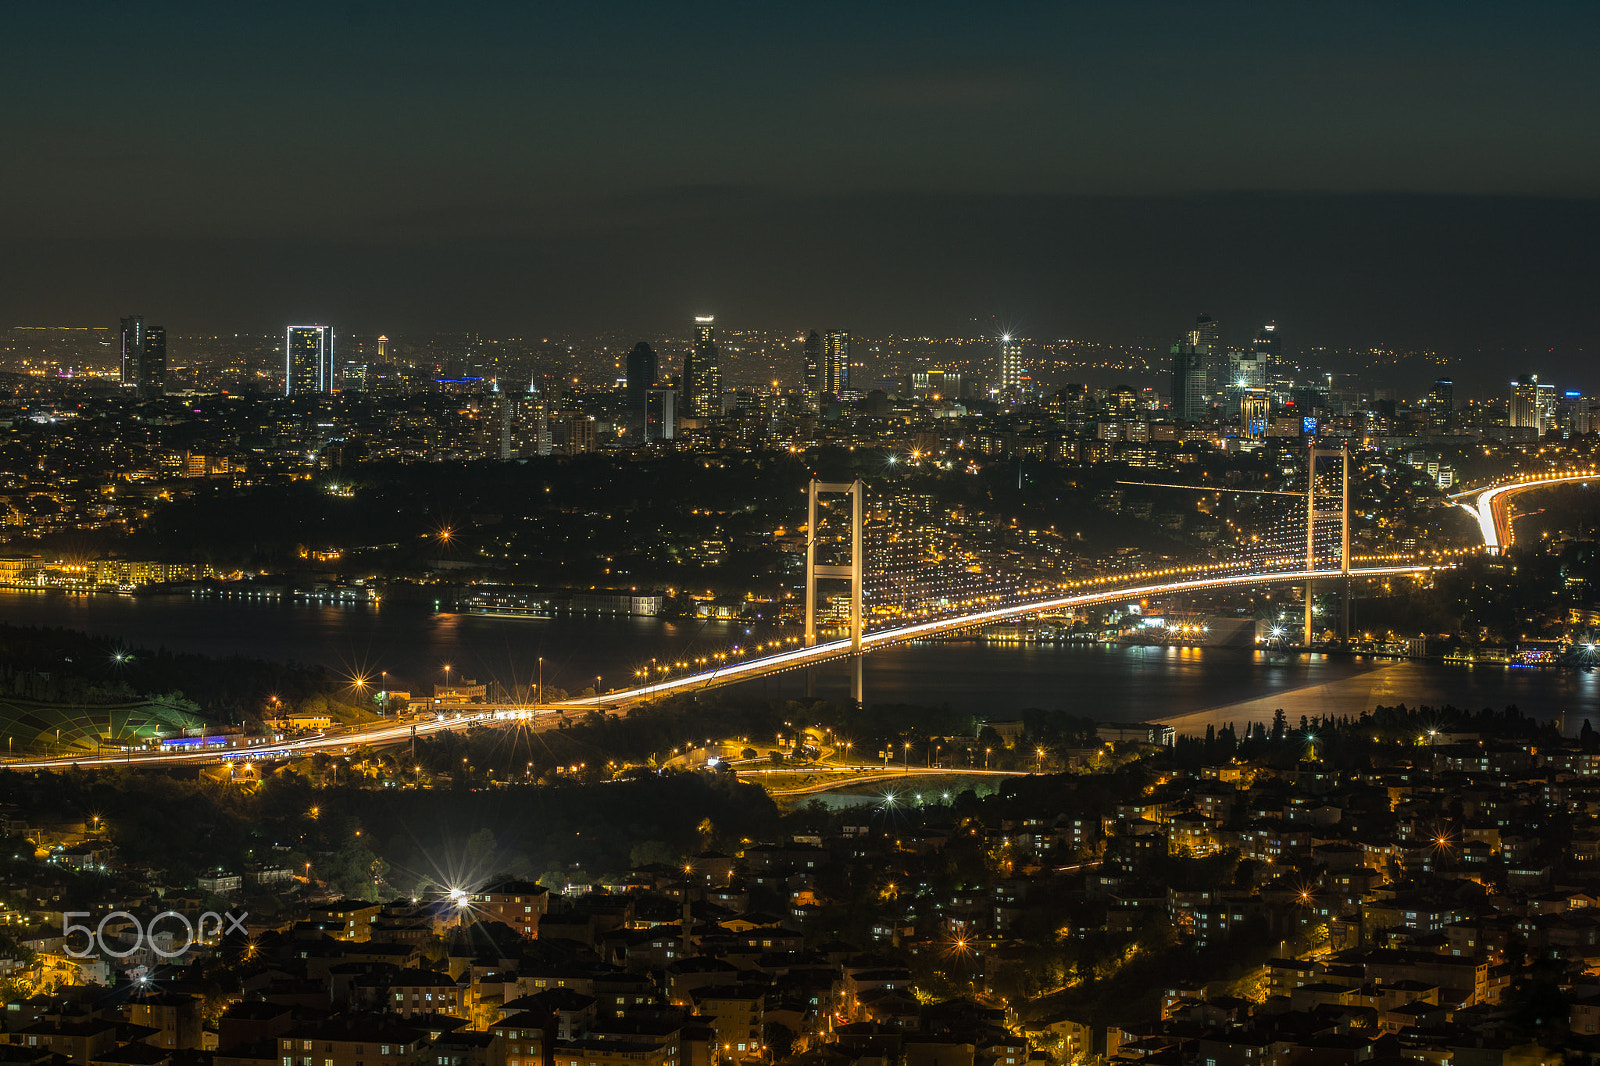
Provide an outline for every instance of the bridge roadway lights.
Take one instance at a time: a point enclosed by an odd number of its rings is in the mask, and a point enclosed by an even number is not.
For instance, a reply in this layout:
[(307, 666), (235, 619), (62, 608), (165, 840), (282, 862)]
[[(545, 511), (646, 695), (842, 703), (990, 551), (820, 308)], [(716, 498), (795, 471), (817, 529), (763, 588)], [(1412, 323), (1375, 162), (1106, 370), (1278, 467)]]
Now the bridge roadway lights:
[[(1425, 574), (1452, 568), (1437, 564), (1409, 564), (1363, 568), (1339, 569), (1273, 571), (1202, 578), (1132, 587), (1107, 588), (1073, 595), (1007, 605), (965, 615), (875, 631), (862, 636), (859, 653), (853, 641), (842, 639), (800, 648), (714, 670), (608, 694), (605, 702), (619, 707), (686, 690), (740, 682), (841, 657), (857, 655), (899, 642), (958, 631), (1026, 614), (1205, 589), (1262, 584), (1302, 583), (1310, 580), (1349, 576), (1360, 579)], [(598, 702), (593, 697), (570, 700), (554, 707), (589, 708)]]

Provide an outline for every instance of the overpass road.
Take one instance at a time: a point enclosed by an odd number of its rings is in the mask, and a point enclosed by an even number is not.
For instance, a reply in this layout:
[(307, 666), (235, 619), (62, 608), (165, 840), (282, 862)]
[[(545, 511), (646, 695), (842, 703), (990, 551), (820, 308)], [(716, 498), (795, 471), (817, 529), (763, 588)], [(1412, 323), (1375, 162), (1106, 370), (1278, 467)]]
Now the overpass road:
[(1499, 485), (1469, 490), (1449, 497), (1477, 519), (1485, 547), (1492, 555), (1511, 547), (1514, 536), (1507, 507), (1512, 497), (1523, 492), (1564, 484), (1584, 483), (1600, 478), (1594, 470), (1528, 478)]

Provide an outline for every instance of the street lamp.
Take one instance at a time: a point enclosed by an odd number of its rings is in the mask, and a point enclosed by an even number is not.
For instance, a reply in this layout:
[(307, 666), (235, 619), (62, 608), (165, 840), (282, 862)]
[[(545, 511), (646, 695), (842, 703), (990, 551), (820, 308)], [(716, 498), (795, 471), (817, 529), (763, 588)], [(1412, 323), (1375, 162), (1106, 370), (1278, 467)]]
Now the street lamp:
[(538, 690), (535, 699), (535, 705), (543, 704), (542, 663), (543, 665), (543, 657), (538, 657)]

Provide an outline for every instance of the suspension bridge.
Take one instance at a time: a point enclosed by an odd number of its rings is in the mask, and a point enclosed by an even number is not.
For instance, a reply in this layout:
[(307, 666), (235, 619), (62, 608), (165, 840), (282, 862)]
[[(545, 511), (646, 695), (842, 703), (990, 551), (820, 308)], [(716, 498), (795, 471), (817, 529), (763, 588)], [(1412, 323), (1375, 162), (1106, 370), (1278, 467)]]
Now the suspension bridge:
[[(1289, 585), (1304, 585), (1304, 643), (1311, 647), (1313, 591), (1318, 584), (1425, 576), (1454, 564), (1446, 561), (1395, 556), (1360, 558), (1351, 552), (1350, 458), (1345, 451), (1312, 447), (1307, 461), (1311, 472), (1304, 491), (1241, 488), (1229, 485), (1136, 484), (1200, 492), (1247, 502), (1224, 520), (1238, 549), (1230, 556), (1207, 564), (1147, 567), (1130, 573), (1104, 575), (1066, 587), (993, 570), (955, 531), (959, 523), (941, 521), (932, 500), (913, 498), (869, 503), (864, 482), (813, 482), (809, 486), (803, 643), (752, 658), (726, 658), (709, 668), (559, 702), (489, 708), (421, 723), (388, 723), (344, 733), (308, 736), (242, 752), (124, 753), (115, 755), (18, 759), (5, 764), (18, 769), (114, 765), (160, 765), (277, 757), (405, 742), (413, 737), (466, 728), (508, 716), (554, 720), (568, 710), (624, 711), (663, 697), (708, 690), (841, 660), (852, 661), (852, 696), (862, 699), (862, 658), (873, 651), (911, 641), (928, 640), (1021, 617), (1073, 611), (1094, 606), (1223, 590)], [(1525, 491), (1600, 479), (1593, 469), (1528, 476), (1457, 493), (1449, 499), (1477, 519), (1487, 553), (1503, 552), (1512, 542), (1509, 499)], [(823, 599), (817, 585), (830, 580), (849, 583), (844, 599)], [(843, 637), (829, 633), (824, 615), (841, 624)], [(878, 527), (876, 540), (867, 535), (869, 508)], [(1339, 459), (1319, 471), (1318, 459)]]
[[(1364, 565), (1351, 548), (1351, 470), (1349, 450), (1321, 448), (1309, 447), (1304, 492), (1228, 486), (1151, 485), (1270, 500), (1267, 507), (1248, 510), (1232, 528), (1243, 549), (1231, 558), (1210, 564), (1149, 569), (1092, 582), (1090, 588), (1046, 590), (1017, 578), (1002, 579), (976, 595), (970, 582), (940, 581), (936, 567), (909, 567), (895, 561), (907, 555), (953, 563), (956, 572), (969, 573), (969, 558), (938, 525), (920, 527), (920, 537), (903, 538), (892, 528), (873, 546), (865, 535), (866, 496), (864, 482), (834, 483), (812, 480), (808, 497), (804, 642), (801, 646), (750, 659), (723, 662), (704, 670), (554, 704), (557, 708), (623, 710), (654, 699), (753, 680), (841, 659), (852, 660), (852, 698), (863, 699), (862, 658), (872, 651), (910, 641), (927, 640), (1012, 619), (1102, 605), (1226, 589), (1286, 585), (1303, 585), (1303, 645), (1313, 646), (1315, 586), (1324, 582), (1341, 586), (1342, 632), (1349, 635), (1350, 584), (1362, 580), (1426, 575), (1454, 564), (1433, 559), (1387, 558), (1378, 565)], [(1512, 531), (1505, 506), (1519, 492), (1595, 480), (1595, 470), (1529, 476), (1456, 494), (1450, 499), (1478, 519), (1487, 553), (1499, 553), (1511, 544)], [(817, 622), (824, 602), (817, 587), (821, 580), (843, 580), (851, 586), (841, 612), (847, 636), (824, 641)], [(830, 537), (821, 505), (828, 495), (848, 498), (848, 529)], [(866, 563), (870, 557), (879, 563), (877, 595), (869, 599), (873, 576)], [(875, 627), (868, 619), (868, 606), (892, 608)], [(820, 562), (828, 545), (836, 547), (835, 562)], [(924, 605), (916, 607), (906, 595), (914, 585)]]

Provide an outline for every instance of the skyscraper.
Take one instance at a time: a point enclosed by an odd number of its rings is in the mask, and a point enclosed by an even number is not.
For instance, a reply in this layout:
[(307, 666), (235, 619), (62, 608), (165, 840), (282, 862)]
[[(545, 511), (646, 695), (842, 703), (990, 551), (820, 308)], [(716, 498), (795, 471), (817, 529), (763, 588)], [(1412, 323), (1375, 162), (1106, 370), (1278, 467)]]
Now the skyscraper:
[(1265, 435), (1271, 413), (1271, 395), (1265, 388), (1259, 387), (1242, 388), (1240, 426), (1244, 434), (1251, 438), (1260, 438)]
[(143, 316), (129, 316), (121, 319), (120, 342), (120, 381), (123, 386), (136, 389), (140, 396), (158, 396), (164, 391), (166, 363), (166, 340), (164, 327), (146, 327)]
[(1024, 372), (1022, 355), (1023, 347), (1021, 340), (1013, 337), (1009, 333), (1000, 336), (997, 353), (998, 363), (997, 386), (1000, 398), (1014, 400), (1018, 398)]
[(823, 347), (820, 386), (823, 394), (837, 398), (843, 396), (849, 385), (850, 332), (836, 330), (825, 333), (822, 342)]
[(823, 341), (821, 336), (813, 329), (804, 340), (804, 366), (802, 388), (802, 396), (805, 409), (811, 413), (820, 410), (820, 401), (824, 391), (822, 385)]
[(1226, 357), (1220, 347), (1220, 326), (1210, 315), (1201, 314), (1183, 341), (1173, 346), (1172, 406), (1175, 417), (1187, 421), (1205, 420), (1209, 413), (1210, 379), (1218, 361)]
[(640, 443), (644, 443), (648, 409), (649, 390), (656, 384), (659, 368), (657, 355), (647, 342), (639, 341), (627, 356), (626, 369), (627, 416), (625, 423), (626, 432)]
[(682, 406), (687, 416), (699, 419), (715, 417), (721, 414), (722, 391), (720, 378), (719, 351), (715, 339), (714, 316), (696, 316), (695, 321), (695, 340), (685, 358), (682, 388)]
[(333, 363), (333, 331), (331, 326), (310, 325), (286, 327), (284, 396), (311, 395), (330, 392), (334, 388)]
[(1511, 386), (1509, 409), (1509, 422), (1512, 427), (1533, 428), (1538, 434), (1554, 428), (1557, 399), (1554, 386), (1540, 383), (1537, 375), (1521, 375)]
[(1265, 366), (1265, 372), (1269, 381), (1276, 375), (1280, 365), (1281, 355), (1280, 344), (1275, 321), (1269, 321), (1258, 328), (1249, 349)]
[(1229, 351), (1227, 355), (1229, 367), (1227, 385), (1239, 389), (1263, 387), (1267, 385), (1270, 379), (1269, 365), (1263, 353), (1254, 350), (1250, 352)]
[(677, 395), (672, 388), (651, 388), (647, 395), (647, 419), (645, 431), (647, 440), (654, 441), (676, 439), (676, 407)]
[(339, 385), (342, 392), (359, 392), (365, 390), (368, 365), (359, 359), (346, 359), (341, 370)]
[(129, 316), (121, 319), (121, 327), (119, 339), (120, 355), (120, 383), (124, 388), (137, 387), (139, 370), (142, 362), (146, 336), (146, 330), (143, 316)]

